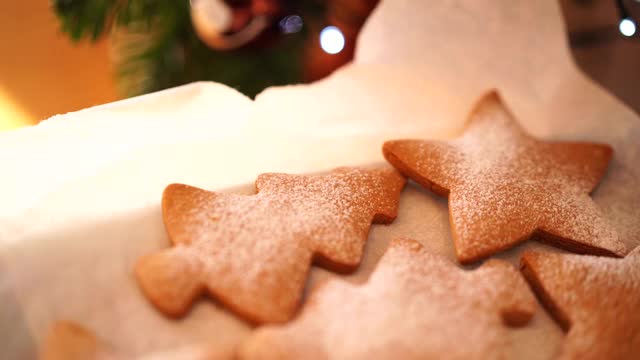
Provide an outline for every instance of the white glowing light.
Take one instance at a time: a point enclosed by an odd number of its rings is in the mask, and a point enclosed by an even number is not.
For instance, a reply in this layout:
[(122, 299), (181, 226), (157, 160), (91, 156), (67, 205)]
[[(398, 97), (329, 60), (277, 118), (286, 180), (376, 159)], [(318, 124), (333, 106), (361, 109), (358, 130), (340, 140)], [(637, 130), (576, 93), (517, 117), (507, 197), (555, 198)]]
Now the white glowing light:
[(636, 30), (636, 25), (632, 20), (628, 19), (623, 19), (619, 24), (619, 31), (624, 35), (628, 37), (632, 36), (635, 34)]
[(336, 54), (343, 50), (345, 43), (345, 39), (343, 34), (337, 27), (333, 26), (327, 26), (321, 31), (320, 36), (320, 44), (322, 49), (326, 52), (330, 54)]

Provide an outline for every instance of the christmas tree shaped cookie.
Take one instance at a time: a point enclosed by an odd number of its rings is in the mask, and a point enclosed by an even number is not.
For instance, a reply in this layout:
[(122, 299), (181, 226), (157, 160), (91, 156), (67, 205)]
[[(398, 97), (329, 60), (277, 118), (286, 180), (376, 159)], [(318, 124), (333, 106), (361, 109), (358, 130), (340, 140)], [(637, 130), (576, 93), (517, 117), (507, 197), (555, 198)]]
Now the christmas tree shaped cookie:
[(348, 271), (356, 268), (360, 262), (371, 223), (389, 223), (396, 218), (400, 193), (406, 180), (392, 168), (365, 169), (351, 168), (339, 168), (326, 175), (310, 176), (279, 174), (262, 174), (256, 181), (257, 194), (250, 196), (210, 192), (184, 185), (172, 184), (164, 191), (162, 204), (164, 221), (173, 247), (140, 259), (136, 267), (137, 279), (144, 293), (157, 308), (166, 314), (177, 316), (184, 314), (198, 295), (209, 293), (233, 311), (251, 321), (259, 323), (288, 321), (296, 311), (312, 261), (335, 271)]
[(510, 349), (507, 334), (509, 327), (526, 325), (534, 313), (536, 301), (525, 281), (516, 268), (499, 260), (490, 260), (475, 271), (462, 270), (444, 258), (430, 253), (414, 240), (399, 239), (393, 241), (366, 284), (357, 286), (335, 279), (322, 284), (313, 290), (300, 315), (289, 324), (266, 326), (258, 330), (239, 350), (242, 359), (371, 359), (433, 359), (437, 358), (458, 359), (492, 359), (504, 357)]
[(614, 360), (635, 359), (640, 356), (640, 246), (623, 259), (616, 259), (600, 257), (538, 252), (528, 252), (523, 255), (521, 262), (523, 272), (533, 288), (550, 311), (568, 333), (560, 354), (560, 359), (609, 359)]
[(575, 252), (615, 256), (623, 256), (626, 251), (614, 230), (589, 196), (604, 175), (613, 151), (608, 145), (589, 143), (548, 142), (535, 139), (524, 132), (494, 91), (482, 98), (471, 113), (467, 128), (460, 137), (449, 141), (401, 140), (385, 142), (383, 152), (387, 160), (402, 173), (438, 194), (448, 197), (452, 233), (458, 259), (463, 263), (469, 263), (511, 247), (533, 236)]

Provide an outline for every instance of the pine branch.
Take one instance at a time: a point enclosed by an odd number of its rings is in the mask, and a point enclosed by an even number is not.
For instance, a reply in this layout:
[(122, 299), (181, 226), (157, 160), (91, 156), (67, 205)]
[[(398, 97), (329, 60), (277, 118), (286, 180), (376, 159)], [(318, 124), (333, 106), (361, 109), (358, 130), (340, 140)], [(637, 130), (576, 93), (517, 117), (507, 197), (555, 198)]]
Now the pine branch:
[(52, 7), (57, 15), (61, 22), (61, 29), (70, 36), (72, 40), (78, 41), (85, 37), (89, 37), (94, 42), (103, 35), (112, 15), (117, 2), (113, 0), (95, 0), (91, 1), (81, 0), (52, 0)]
[[(66, 33), (76, 42), (86, 38), (95, 41), (109, 34), (114, 34), (113, 43), (116, 48), (118, 77), (124, 93), (131, 96), (163, 89), (195, 81), (208, 80), (224, 83), (252, 97), (268, 86), (300, 82), (302, 46), (307, 35), (305, 31), (295, 34), (284, 35), (275, 44), (264, 49), (247, 48), (231, 52), (219, 52), (211, 49), (201, 42), (193, 30), (188, 0), (53, 0), (53, 7), (60, 20), (62, 31)], [(304, 0), (296, 3), (297, 8), (308, 13), (301, 13), (305, 16), (320, 16), (324, 10), (318, 0)]]

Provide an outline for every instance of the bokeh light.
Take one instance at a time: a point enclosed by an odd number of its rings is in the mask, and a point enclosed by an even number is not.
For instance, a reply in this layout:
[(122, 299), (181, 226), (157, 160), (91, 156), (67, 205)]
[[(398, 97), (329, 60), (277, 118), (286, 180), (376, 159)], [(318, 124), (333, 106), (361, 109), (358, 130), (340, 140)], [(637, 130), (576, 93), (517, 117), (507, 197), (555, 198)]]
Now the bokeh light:
[(287, 16), (280, 21), (279, 24), (281, 31), (286, 34), (296, 33), (300, 31), (303, 27), (304, 23), (302, 18), (298, 15), (291, 15)]
[(636, 31), (636, 25), (632, 20), (628, 19), (623, 19), (619, 24), (619, 31), (625, 36), (629, 37), (634, 35)]
[(345, 45), (345, 39), (343, 34), (337, 27), (333, 26), (327, 26), (321, 31), (320, 36), (320, 44), (322, 49), (326, 52), (330, 54), (336, 54), (342, 51)]

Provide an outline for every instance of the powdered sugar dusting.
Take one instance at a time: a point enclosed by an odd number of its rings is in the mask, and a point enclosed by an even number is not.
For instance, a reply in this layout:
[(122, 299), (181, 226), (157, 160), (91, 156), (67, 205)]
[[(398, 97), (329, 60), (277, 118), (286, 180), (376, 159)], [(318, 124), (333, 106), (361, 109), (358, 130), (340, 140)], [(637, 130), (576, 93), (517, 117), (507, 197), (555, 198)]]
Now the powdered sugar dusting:
[[(245, 347), (245, 358), (258, 358), (278, 347), (292, 358), (302, 357), (306, 354), (324, 354), (326, 358), (347, 359), (388, 358), (435, 358), (444, 356), (451, 359), (486, 358), (505, 358), (510, 346), (506, 334), (508, 330), (503, 321), (505, 310), (519, 311), (530, 317), (535, 309), (535, 300), (523, 279), (512, 266), (496, 261), (472, 272), (461, 270), (449, 261), (428, 252), (414, 240), (394, 240), (367, 283), (360, 286), (348, 285), (340, 281), (333, 281), (315, 290), (300, 316), (291, 323), (280, 327), (268, 327), (258, 331)], [(464, 346), (458, 346), (458, 341), (464, 342)]]
[(394, 169), (373, 169), (340, 168), (325, 176), (304, 176), (280, 174), (262, 174), (255, 183), (259, 192), (252, 196), (213, 193), (181, 185), (168, 188), (164, 201), (165, 221), (171, 239), (177, 245), (174, 251), (179, 251), (197, 266), (208, 289), (233, 307), (262, 321), (284, 320), (291, 316), (297, 305), (313, 254), (318, 254), (334, 263), (346, 267), (355, 267), (359, 263), (371, 221), (388, 222), (396, 216), (399, 195), (405, 181)]
[(543, 142), (527, 136), (494, 93), (484, 98), (472, 113), (470, 123), (462, 136), (447, 143), (422, 141), (420, 146), (421, 160), (417, 162), (416, 170), (427, 179), (444, 178), (438, 182), (449, 187), (449, 203), (456, 250), (461, 261), (472, 261), (512, 246), (539, 230), (551, 235), (554, 240), (564, 239), (564, 244), (574, 250), (603, 252), (623, 255), (625, 250), (616, 233), (588, 195), (597, 185), (607, 166), (611, 151), (604, 145)]
[(589, 256), (534, 252), (524, 255), (523, 263), (535, 273), (540, 285), (549, 296), (551, 302), (561, 310), (568, 318), (570, 329), (560, 357), (564, 359), (585, 358), (599, 358), (624, 359), (640, 352), (640, 312), (637, 311), (640, 306), (640, 256), (628, 256), (623, 259), (617, 259)]

